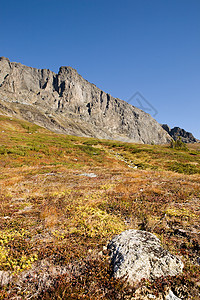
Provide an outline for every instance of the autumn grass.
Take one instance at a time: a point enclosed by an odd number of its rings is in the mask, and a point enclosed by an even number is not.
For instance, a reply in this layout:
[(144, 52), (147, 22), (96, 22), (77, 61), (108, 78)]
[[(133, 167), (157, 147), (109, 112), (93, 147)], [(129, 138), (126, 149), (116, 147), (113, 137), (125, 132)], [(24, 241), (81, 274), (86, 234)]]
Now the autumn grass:
[[(12, 275), (12, 281), (0, 291), (0, 300), (19, 297), (26, 299), (33, 296), (40, 299), (111, 299), (143, 299), (148, 292), (157, 295), (164, 294), (168, 288), (172, 288), (177, 295), (183, 295), (184, 299), (199, 299), (199, 260), (200, 242), (199, 238), (200, 224), (199, 196), (200, 192), (200, 144), (188, 145), (189, 150), (173, 149), (166, 145), (145, 145), (59, 135), (33, 124), (0, 116), (0, 123), (0, 270)], [(108, 256), (105, 247), (107, 243), (114, 235), (130, 228), (145, 230), (154, 233), (160, 238), (164, 248), (179, 256), (186, 265), (182, 274), (173, 278), (158, 279), (152, 282), (142, 281), (139, 285), (131, 287), (126, 285), (125, 281), (112, 279)], [(45, 274), (48, 265), (51, 270), (65, 268), (65, 273), (59, 272), (52, 275), (51, 287), (46, 286), (43, 292), (41, 274)], [(85, 173), (95, 173), (96, 177), (86, 177)], [(41, 287), (36, 294), (36, 286)]]

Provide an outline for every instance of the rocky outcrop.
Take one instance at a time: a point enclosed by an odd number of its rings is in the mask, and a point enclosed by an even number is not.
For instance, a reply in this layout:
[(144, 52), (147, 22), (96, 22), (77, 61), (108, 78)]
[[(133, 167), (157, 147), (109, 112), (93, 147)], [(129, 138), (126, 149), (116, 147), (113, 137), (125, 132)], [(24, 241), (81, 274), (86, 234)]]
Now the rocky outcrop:
[(167, 124), (162, 124), (162, 128), (175, 140), (177, 140), (180, 136), (181, 138), (181, 140), (185, 143), (195, 143), (199, 141), (192, 135), (192, 133), (185, 131), (185, 130), (178, 127), (175, 127), (171, 129), (170, 128)]
[(155, 279), (156, 277), (167, 276), (174, 276), (182, 272), (183, 264), (180, 259), (170, 253), (162, 248), (160, 241), (156, 236), (150, 233), (145, 231), (135, 230), (126, 230), (119, 235), (113, 238), (109, 244), (108, 243), (108, 248), (110, 251), (112, 267), (113, 267), (113, 273), (114, 277), (119, 278), (125, 276), (130, 283), (137, 282), (143, 278), (148, 279)]
[(185, 130), (178, 127), (173, 127), (175, 128), (171, 129), (170, 134), (173, 138), (175, 140), (177, 140), (179, 136), (180, 136), (183, 142), (188, 143), (192, 143), (197, 142), (196, 138), (192, 135), (192, 133), (185, 131)]
[(171, 130), (171, 128), (166, 124), (162, 124), (162, 128), (166, 131), (167, 131), (168, 134), (170, 134)]
[(25, 66), (19, 63), (10, 62), (7, 58), (1, 57), (0, 60), (0, 113), (18, 117), (45, 127), (53, 131), (81, 136), (89, 136), (93, 137), (118, 140), (128, 142), (151, 143), (160, 144), (170, 142), (170, 137), (162, 127), (148, 114), (124, 101), (115, 98), (99, 89), (95, 85), (90, 83), (79, 75), (76, 70), (70, 67), (61, 67), (58, 74), (46, 69), (37, 69)]

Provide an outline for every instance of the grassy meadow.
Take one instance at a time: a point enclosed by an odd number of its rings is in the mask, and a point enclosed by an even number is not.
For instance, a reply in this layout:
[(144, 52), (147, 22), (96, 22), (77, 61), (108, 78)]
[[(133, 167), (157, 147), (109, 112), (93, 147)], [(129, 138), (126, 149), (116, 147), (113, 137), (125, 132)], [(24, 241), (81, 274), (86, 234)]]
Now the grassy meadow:
[[(0, 299), (147, 299), (147, 294), (154, 294), (157, 298), (162, 300), (169, 287), (175, 294), (183, 299), (200, 299), (200, 144), (191, 144), (185, 149), (174, 149), (166, 145), (152, 145), (132, 144), (113, 141), (76, 137), (53, 133), (36, 125), (11, 118), (0, 116), (0, 270), (9, 278), (8, 283), (2, 286), (0, 292)], [(181, 258), (185, 266), (182, 274), (175, 277), (160, 278), (152, 282), (144, 280), (134, 286), (127, 285), (125, 280), (112, 279), (108, 253), (106, 249), (107, 242), (115, 235), (129, 228), (149, 231), (159, 237), (164, 248)]]

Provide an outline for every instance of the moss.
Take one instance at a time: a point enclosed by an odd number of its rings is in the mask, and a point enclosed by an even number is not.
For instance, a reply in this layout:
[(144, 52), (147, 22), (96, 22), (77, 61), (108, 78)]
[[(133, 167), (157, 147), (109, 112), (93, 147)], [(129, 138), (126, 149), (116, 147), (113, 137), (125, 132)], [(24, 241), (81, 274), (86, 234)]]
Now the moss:
[(175, 172), (180, 173), (189, 174), (187, 175), (195, 174), (199, 174), (200, 172), (200, 168), (195, 165), (194, 165), (187, 163), (173, 162), (175, 163), (169, 163), (169, 165), (168, 169)]

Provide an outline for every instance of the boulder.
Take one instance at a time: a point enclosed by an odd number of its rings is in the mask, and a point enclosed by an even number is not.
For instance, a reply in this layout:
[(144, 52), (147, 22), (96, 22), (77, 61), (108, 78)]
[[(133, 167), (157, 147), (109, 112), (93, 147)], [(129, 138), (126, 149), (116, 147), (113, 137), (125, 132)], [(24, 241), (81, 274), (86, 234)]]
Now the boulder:
[(173, 255), (166, 250), (162, 248), (160, 241), (154, 234), (145, 231), (137, 230), (130, 229), (123, 232), (119, 235), (115, 236), (109, 243), (108, 248), (110, 251), (111, 261), (113, 272), (114, 277), (118, 278), (125, 277), (129, 283), (138, 282), (143, 278), (148, 279), (153, 279), (157, 277), (166, 276), (173, 276), (177, 275), (182, 272), (183, 266), (184, 266), (181, 260), (177, 257)]

